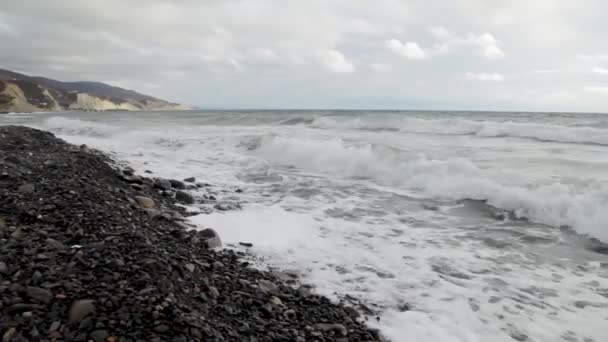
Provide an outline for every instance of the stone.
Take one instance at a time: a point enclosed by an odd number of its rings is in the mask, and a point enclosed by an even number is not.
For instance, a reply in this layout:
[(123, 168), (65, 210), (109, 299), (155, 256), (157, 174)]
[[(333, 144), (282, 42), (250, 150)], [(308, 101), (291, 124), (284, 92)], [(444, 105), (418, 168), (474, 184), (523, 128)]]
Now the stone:
[(216, 203), (214, 206), (215, 209), (222, 211), (226, 211), (240, 209), (240, 207), (238, 204), (230, 202), (219, 202), (221, 203)]
[(156, 332), (160, 333), (164, 333), (170, 330), (169, 326), (165, 325), (166, 324), (163, 324), (155, 326), (153, 330)]
[(0, 274), (2, 274), (7, 275), (8, 273), (8, 267), (6, 263), (1, 261), (0, 262)]
[(33, 193), (35, 190), (35, 188), (33, 184), (24, 184), (20, 186), (19, 186), (17, 190), (18, 192), (23, 193)]
[(10, 342), (17, 333), (17, 330), (13, 327), (9, 329), (3, 334), (2, 341), (3, 342)]
[(154, 208), (156, 207), (156, 203), (150, 198), (142, 196), (135, 196), (134, 199), (138, 205), (144, 208)]
[(48, 331), (50, 332), (48, 333), (55, 331), (59, 330), (59, 329), (61, 326), (61, 322), (57, 321), (54, 321), (51, 325)]
[(158, 178), (154, 180), (153, 187), (158, 189), (165, 190), (170, 190), (172, 186), (170, 181), (165, 179)]
[(64, 249), (65, 247), (66, 246), (62, 243), (56, 240), (51, 238), (47, 238), (45, 242), (46, 242), (47, 246), (48, 246), (54, 249)]
[(7, 227), (6, 221), (1, 217), (0, 218), (0, 229), (6, 229)]
[(191, 177), (184, 179), (184, 183), (185, 182), (193, 183), (196, 182), (196, 178), (194, 177)]
[(195, 202), (194, 197), (190, 194), (184, 191), (180, 190), (179, 189), (176, 193), (175, 197), (177, 201), (187, 204), (192, 204)]
[(195, 270), (195, 265), (190, 263), (186, 264), (183, 266), (191, 273), (193, 273)]
[(96, 342), (105, 342), (109, 334), (108, 333), (106, 330), (95, 330), (88, 336)]
[(270, 303), (276, 306), (282, 306), (284, 305), (282, 301), (278, 297), (274, 296), (271, 296), (270, 299)]
[(173, 179), (168, 181), (170, 182), (172, 188), (184, 190), (186, 187), (184, 183), (178, 180), (175, 180)]
[(29, 297), (39, 302), (41, 302), (47, 304), (51, 302), (53, 298), (53, 294), (49, 291), (38, 287), (33, 287), (29, 286), (31, 287), (27, 287), (27, 292), (26, 290), (28, 297)]
[(315, 328), (320, 331), (324, 332), (328, 332), (332, 331), (339, 334), (345, 337), (348, 333), (347, 329), (342, 324), (332, 323), (321, 323), (315, 325)]
[(151, 208), (145, 208), (144, 210), (148, 215), (151, 219), (155, 219), (162, 216), (162, 212), (160, 210)]
[(69, 318), (70, 322), (78, 322), (82, 320), (87, 316), (95, 312), (95, 306), (93, 300), (85, 299), (87, 300), (79, 300), (73, 303), (69, 312)]
[(277, 285), (270, 281), (263, 279), (262, 279), (258, 281), (258, 288), (264, 292), (269, 292), (274, 291), (277, 287)]
[(212, 249), (216, 248), (220, 248), (222, 247), (222, 243), (220, 238), (216, 231), (210, 228), (208, 228), (203, 230), (198, 233), (205, 241), (206, 244), (208, 248)]
[(212, 286), (209, 286), (208, 289), (209, 294), (212, 298), (216, 299), (219, 297), (219, 293), (220, 294), (218, 289)]
[(253, 247), (253, 244), (252, 243), (240, 242), (239, 241), (239, 245), (244, 246), (242, 247), (246, 247), (248, 248)]

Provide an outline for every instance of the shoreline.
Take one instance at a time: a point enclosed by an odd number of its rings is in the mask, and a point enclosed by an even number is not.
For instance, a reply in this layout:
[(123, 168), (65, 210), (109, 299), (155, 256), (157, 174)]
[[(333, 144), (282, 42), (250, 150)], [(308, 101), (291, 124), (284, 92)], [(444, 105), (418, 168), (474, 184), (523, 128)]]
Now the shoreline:
[(196, 341), (211, 340), (248, 341), (382, 341), (378, 331), (365, 326), (359, 313), (351, 306), (331, 303), (328, 299), (311, 293), (308, 285), (294, 286), (275, 274), (251, 268), (241, 252), (228, 249), (216, 250), (220, 239), (212, 229), (195, 230), (186, 225), (184, 216), (189, 215), (178, 203), (191, 204), (194, 200), (187, 190), (196, 183), (148, 178), (136, 175), (130, 169), (116, 170), (121, 164), (104, 153), (69, 144), (47, 132), (19, 126), (1, 126), (0, 131), (0, 261), (0, 336), (7, 341), (59, 340), (82, 341)]

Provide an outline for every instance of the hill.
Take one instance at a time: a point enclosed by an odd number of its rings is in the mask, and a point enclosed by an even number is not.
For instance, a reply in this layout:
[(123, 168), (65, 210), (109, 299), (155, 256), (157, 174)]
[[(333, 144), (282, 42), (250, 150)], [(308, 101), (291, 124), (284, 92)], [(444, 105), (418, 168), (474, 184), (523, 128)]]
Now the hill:
[(75, 110), (104, 111), (109, 110), (146, 111), (185, 110), (194, 108), (188, 106), (170, 102), (139, 93), (132, 90), (125, 89), (98, 82), (64, 82), (43, 77), (34, 77), (7, 70), (0, 69), (0, 112), (29, 112)]

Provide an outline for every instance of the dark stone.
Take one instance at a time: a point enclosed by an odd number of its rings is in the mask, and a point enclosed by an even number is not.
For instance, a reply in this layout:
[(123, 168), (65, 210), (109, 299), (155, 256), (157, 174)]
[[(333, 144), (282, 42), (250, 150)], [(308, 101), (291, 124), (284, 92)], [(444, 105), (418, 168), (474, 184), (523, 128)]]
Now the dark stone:
[(35, 186), (32, 184), (24, 184), (20, 186), (19, 186), (17, 190), (18, 192), (25, 193), (33, 193), (35, 190)]
[(184, 183), (178, 180), (177, 180), (171, 179), (173, 180), (169, 180), (172, 188), (184, 190), (186, 187)]
[(196, 178), (194, 177), (191, 177), (184, 179), (184, 183), (185, 182), (193, 183), (196, 182)]
[(89, 335), (91, 339), (92, 339), (96, 342), (105, 342), (106, 340), (109, 335), (107, 331), (105, 330), (95, 330)]
[(4, 275), (8, 274), (8, 267), (6, 263), (1, 261), (0, 262), (0, 274), (6, 274)]
[(184, 191), (180, 190), (179, 189), (176, 193), (176, 200), (183, 203), (188, 204), (193, 204), (194, 202), (194, 197), (190, 194)]
[(170, 190), (172, 186), (172, 184), (169, 180), (157, 178), (157, 179), (154, 180), (153, 186), (158, 189), (165, 190)]
[(253, 244), (252, 243), (240, 242), (239, 241), (239, 245), (243, 246), (244, 247), (249, 247), (247, 248), (253, 247)]
[(27, 295), (31, 298), (39, 302), (45, 303), (47, 304), (51, 302), (53, 298), (53, 294), (49, 291), (41, 288), (35, 287), (28, 287), (27, 290)]
[(93, 300), (78, 300), (72, 304), (69, 314), (69, 318), (70, 322), (78, 322), (84, 319), (86, 316), (95, 312), (95, 306)]

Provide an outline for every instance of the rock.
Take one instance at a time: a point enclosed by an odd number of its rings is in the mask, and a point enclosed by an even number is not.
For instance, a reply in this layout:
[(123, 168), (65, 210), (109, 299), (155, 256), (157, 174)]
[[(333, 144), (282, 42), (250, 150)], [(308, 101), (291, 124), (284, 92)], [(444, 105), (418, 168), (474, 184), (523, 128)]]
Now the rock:
[(201, 231), (199, 231), (198, 235), (202, 237), (204, 240), (208, 248), (212, 249), (215, 248), (221, 248), (222, 246), (221, 240), (219, 236), (216, 231), (210, 228), (208, 228)]
[(137, 191), (143, 191), (144, 187), (140, 184), (130, 184), (131, 188)]
[(49, 291), (38, 287), (28, 287), (27, 290), (27, 295), (31, 298), (39, 302), (41, 302), (47, 304), (51, 302), (53, 298), (53, 294)]
[(17, 333), (17, 330), (13, 327), (9, 329), (3, 334), (2, 341), (3, 342), (11, 342), (13, 338)]
[(134, 174), (134, 170), (130, 168), (126, 168), (122, 170), (122, 173), (127, 176), (133, 176)]
[(208, 289), (209, 294), (212, 298), (216, 299), (219, 297), (219, 293), (220, 294), (218, 289), (212, 286), (209, 286)]
[(270, 303), (276, 306), (282, 306), (284, 305), (282, 301), (277, 297), (275, 296), (271, 296), (270, 299)]
[(172, 179), (173, 180), (169, 180), (170, 183), (172, 188), (183, 190), (186, 188), (185, 184), (182, 182), (181, 181)]
[(193, 273), (195, 270), (195, 265), (194, 265), (190, 263), (186, 264), (183, 266), (191, 273)]
[(0, 218), (0, 230), (6, 229), (7, 227), (6, 221), (1, 217)]
[(348, 333), (347, 329), (342, 324), (332, 323), (321, 323), (315, 325), (315, 328), (320, 331), (325, 332), (332, 332), (332, 331), (339, 334), (345, 337)]
[(164, 333), (170, 330), (169, 326), (165, 325), (166, 324), (162, 324), (154, 327), (154, 331), (160, 333)]
[(138, 205), (144, 208), (154, 208), (156, 207), (156, 203), (150, 198), (142, 196), (135, 196), (134, 199)]
[(33, 184), (24, 184), (20, 186), (19, 186), (17, 190), (18, 192), (23, 193), (33, 193), (35, 190), (35, 188)]
[(79, 300), (73, 303), (70, 310), (69, 314), (69, 318), (70, 322), (78, 322), (85, 318), (86, 316), (95, 312), (95, 308), (94, 301), (86, 299), (88, 300)]
[(49, 333), (55, 331), (59, 330), (59, 329), (61, 326), (61, 322), (57, 321), (54, 321), (51, 325), (49, 329)]
[(7, 275), (8, 273), (8, 267), (6, 263), (1, 261), (0, 262), (0, 274), (2, 274)]
[(274, 291), (277, 287), (277, 285), (270, 281), (263, 279), (262, 279), (258, 281), (258, 288), (264, 292), (269, 292)]
[(252, 243), (240, 242), (239, 241), (239, 245), (250, 248), (251, 247), (253, 247), (253, 244)]
[(144, 210), (148, 215), (151, 219), (155, 219), (162, 216), (162, 212), (160, 210), (151, 208), (145, 208)]
[(170, 190), (171, 188), (171, 183), (170, 181), (165, 179), (158, 178), (154, 180), (153, 187), (158, 189), (165, 190)]
[(45, 242), (46, 242), (47, 246), (48, 246), (54, 249), (64, 249), (65, 247), (66, 246), (62, 243), (56, 240), (51, 238), (47, 238)]
[[(228, 202), (221, 202), (214, 205), (214, 208), (218, 210), (224, 211), (241, 209), (240, 205), (238, 203)], [(212, 196), (211, 196), (209, 196), (209, 198), (213, 197), (214, 200), (216, 198)]]
[(184, 183), (185, 182), (193, 183), (196, 182), (196, 178), (194, 177), (191, 177), (184, 179)]
[(94, 331), (88, 336), (96, 342), (105, 342), (109, 334), (108, 333), (106, 330), (98, 330)]
[(243, 193), (243, 190), (239, 188), (240, 189), (236, 189), (235, 192), (238, 193)]
[(194, 197), (190, 194), (184, 191), (180, 190), (179, 189), (176, 193), (176, 197), (175, 197), (177, 201), (187, 204), (192, 204), (196, 201), (194, 201)]

